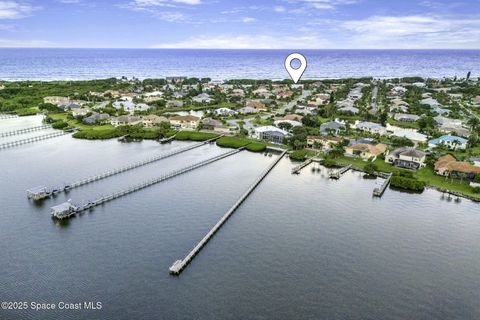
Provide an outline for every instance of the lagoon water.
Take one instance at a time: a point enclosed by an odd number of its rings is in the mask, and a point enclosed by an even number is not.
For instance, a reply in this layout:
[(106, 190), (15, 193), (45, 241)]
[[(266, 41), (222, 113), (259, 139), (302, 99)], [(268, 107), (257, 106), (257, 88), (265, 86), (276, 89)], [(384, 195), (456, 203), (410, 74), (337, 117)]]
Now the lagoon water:
[[(316, 319), (478, 319), (480, 314), (480, 213), (478, 204), (463, 199), (460, 203), (443, 199), (441, 194), (431, 189), (419, 195), (387, 190), (382, 199), (372, 198), (372, 190), (379, 181), (363, 179), (359, 172), (349, 172), (338, 181), (328, 181), (325, 168), (314, 172), (308, 167), (298, 176), (289, 174), (294, 163), (284, 158), (178, 278), (169, 275), (168, 268), (176, 260), (184, 257), (274, 158), (258, 154), (243, 152), (106, 204), (65, 223), (58, 223), (50, 218), (49, 207), (70, 199), (76, 201), (87, 200), (137, 183), (191, 163), (229, 150), (207, 145), (177, 156), (73, 190), (37, 205), (26, 199), (25, 190), (32, 186), (61, 184), (188, 144), (180, 142), (164, 145), (153, 142), (123, 144), (116, 141), (81, 141), (65, 136), (41, 142), (0, 151), (0, 253), (0, 296), (2, 301), (69, 302), (102, 301), (101, 311), (0, 311), (0, 319)], [(28, 126), (39, 122), (39, 118), (0, 120), (0, 128)]]
[[(0, 80), (63, 80), (108, 78), (112, 77), (163, 78), (169, 76), (209, 77), (216, 80), (245, 78), (260, 79), (284, 79), (288, 77), (284, 67), (284, 58), (295, 50), (193, 50), (165, 49), (8, 49), (1, 48), (0, 53)], [(470, 70), (473, 77), (480, 77), (480, 50), (299, 50), (307, 57), (308, 67), (302, 79), (342, 78), (340, 77), (365, 77), (386, 78), (410, 76), (417, 76), (438, 78), (459, 76), (464, 78)]]

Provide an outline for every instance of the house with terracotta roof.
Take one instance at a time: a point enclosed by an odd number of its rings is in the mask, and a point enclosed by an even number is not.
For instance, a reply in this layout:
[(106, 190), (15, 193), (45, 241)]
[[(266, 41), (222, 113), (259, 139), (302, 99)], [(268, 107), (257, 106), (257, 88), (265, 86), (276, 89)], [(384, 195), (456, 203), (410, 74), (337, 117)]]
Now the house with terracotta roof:
[(386, 152), (387, 146), (384, 144), (380, 144), (382, 143), (375, 145), (368, 144), (358, 143), (352, 145), (345, 148), (345, 155), (350, 156), (356, 157), (360, 157), (361, 159), (366, 160), (373, 158), (375, 158), (382, 154)]
[(476, 175), (480, 175), (480, 168), (474, 165), (469, 162), (463, 161), (464, 162), (458, 161), (452, 155), (448, 154), (447, 155), (440, 157), (435, 164), (435, 172), (439, 175), (446, 176), (455, 175), (460, 173), (466, 175), (468, 179), (474, 179)]

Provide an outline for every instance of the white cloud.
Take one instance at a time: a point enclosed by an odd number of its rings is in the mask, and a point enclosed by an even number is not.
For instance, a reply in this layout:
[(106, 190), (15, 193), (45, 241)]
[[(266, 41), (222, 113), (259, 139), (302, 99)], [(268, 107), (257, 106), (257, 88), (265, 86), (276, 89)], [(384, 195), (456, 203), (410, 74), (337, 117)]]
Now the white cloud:
[(38, 9), (26, 3), (19, 2), (19, 1), (8, 0), (6, 1), (0, 1), (0, 19), (17, 19), (22, 18), (26, 16), (29, 16), (34, 10)]
[(18, 48), (39, 47), (55, 47), (55, 45), (53, 42), (41, 40), (24, 40), (4, 39), (0, 39), (0, 47), (7, 48)]
[(178, 48), (215, 49), (315, 49), (328, 47), (328, 42), (315, 35), (293, 36), (284, 36), (280, 37), (267, 35), (229, 35), (209, 36), (203, 35), (176, 42), (163, 43), (152, 46), (152, 48)]
[(249, 17), (244, 17), (240, 20), (244, 23), (248, 23), (255, 22), (256, 20), (255, 18)]
[(350, 32), (351, 43), (359, 47), (368, 48), (372, 47), (393, 48), (480, 48), (480, 18), (476, 18), (472, 19), (468, 18), (458, 19), (439, 16), (421, 16), (414, 15), (410, 16), (375, 16), (362, 20), (356, 20), (343, 22), (340, 26)]
[(274, 9), (275, 12), (281, 12), (279, 13), (284, 12), (286, 11), (285, 7), (281, 6), (275, 6)]
[(143, 8), (147, 7), (164, 6), (171, 6), (175, 4), (197, 5), (201, 4), (201, 0), (135, 0), (131, 2), (130, 1), (129, 6)]
[(330, 10), (336, 8), (337, 6), (354, 4), (359, 2), (361, 0), (289, 0), (289, 2), (299, 4), (303, 4), (309, 7), (312, 7), (316, 9), (323, 10)]

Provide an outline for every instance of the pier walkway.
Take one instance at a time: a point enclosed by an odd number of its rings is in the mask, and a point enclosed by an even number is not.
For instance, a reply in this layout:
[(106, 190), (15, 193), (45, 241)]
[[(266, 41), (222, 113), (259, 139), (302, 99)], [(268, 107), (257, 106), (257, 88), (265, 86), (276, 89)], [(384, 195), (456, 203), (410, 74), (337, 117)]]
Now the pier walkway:
[(385, 178), (385, 180), (380, 187), (376, 187), (373, 191), (373, 196), (380, 197), (382, 196), (390, 182), (392, 175), (392, 173), (386, 174), (382, 174), (378, 173), (377, 175), (383, 178)]
[(311, 163), (313, 162), (313, 160), (312, 158), (308, 158), (307, 160), (298, 165), (293, 168), (292, 167), (291, 173), (294, 174), (299, 174), (301, 170), (302, 169), (307, 166)]
[(18, 116), (16, 115), (4, 114), (0, 114), (0, 120), (7, 119), (18, 118)]
[(0, 149), (4, 149), (22, 145), (53, 138), (66, 135), (72, 133), (63, 131), (59, 131), (57, 132), (51, 133), (39, 136), (29, 138), (0, 144)]
[(69, 201), (51, 208), (51, 213), (54, 218), (63, 219), (76, 215), (76, 214), (107, 202), (118, 198), (145, 188), (193, 170), (230, 156), (240, 152), (245, 148), (242, 148), (227, 152), (188, 166), (171, 172), (156, 178), (146, 181), (142, 183), (106, 196), (103, 196), (93, 201), (81, 204), (73, 204)]
[(282, 158), (287, 151), (283, 150), (279, 157), (271, 164), (265, 170), (254, 182), (247, 190), (237, 201), (222, 217), (213, 227), (202, 239), (189, 253), (183, 260), (179, 260), (175, 261), (173, 265), (169, 269), (171, 274), (175, 275), (179, 275), (183, 270), (201, 250), (206, 244), (222, 226), (239, 207), (277, 164)]
[(341, 175), (348, 171), (350, 168), (351, 170), (352, 165), (348, 165), (336, 170), (331, 171), (329, 176), (333, 179), (340, 179)]
[(41, 125), (43, 126), (39, 126), (22, 129), (17, 130), (8, 132), (0, 133), (0, 138), (18, 135), (44, 130), (53, 128), (49, 125)]
[(162, 154), (137, 162), (115, 169), (111, 170), (79, 180), (70, 184), (58, 187), (38, 187), (27, 190), (27, 196), (29, 199), (38, 200), (44, 199), (59, 193), (91, 183), (114, 175), (156, 162), (157, 161), (171, 157), (202, 146), (216, 139), (216, 138), (208, 140), (181, 148), (175, 149), (169, 152)]

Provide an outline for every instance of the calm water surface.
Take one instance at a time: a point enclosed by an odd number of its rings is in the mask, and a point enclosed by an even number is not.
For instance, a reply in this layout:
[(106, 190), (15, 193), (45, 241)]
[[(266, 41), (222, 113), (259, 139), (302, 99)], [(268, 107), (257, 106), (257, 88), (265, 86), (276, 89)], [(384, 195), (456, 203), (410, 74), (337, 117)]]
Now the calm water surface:
[[(176, 259), (183, 258), (274, 158), (258, 154), (243, 152), (194, 171), (105, 204), (64, 224), (57, 223), (50, 218), (49, 207), (70, 199), (87, 200), (137, 183), (191, 163), (228, 151), (210, 144), (168, 159), (73, 190), (37, 205), (26, 200), (25, 189), (36, 186), (61, 184), (188, 144), (179, 142), (167, 146), (151, 142), (124, 144), (114, 141), (97, 142), (81, 141), (66, 136), (0, 151), (0, 200), (1, 300), (48, 302), (102, 301), (102, 311), (0, 312), (0, 319), (346, 319), (479, 319), (480, 312), (480, 217), (478, 204), (463, 200), (459, 203), (444, 201), (440, 193), (431, 190), (415, 195), (388, 190), (381, 199), (371, 198), (372, 189), (382, 181), (364, 180), (358, 172), (349, 172), (338, 181), (328, 181), (326, 168), (314, 173), (309, 166), (298, 176), (291, 176), (292, 162), (284, 158), (270, 174), (179, 277), (170, 276), (167, 269)], [(11, 120), (0, 120), (0, 128), (30, 126), (41, 121), (33, 117)]]

